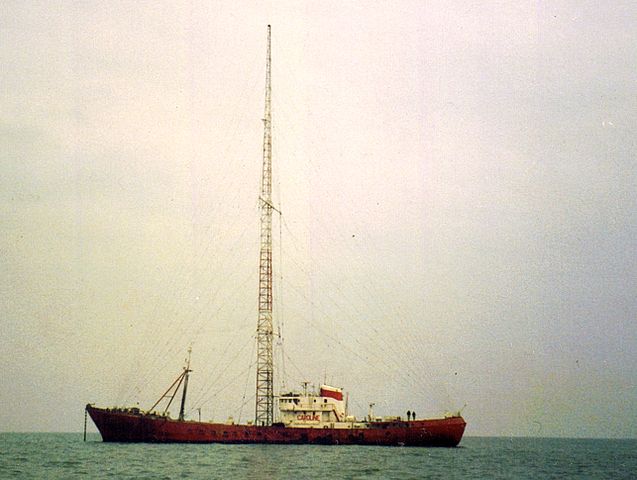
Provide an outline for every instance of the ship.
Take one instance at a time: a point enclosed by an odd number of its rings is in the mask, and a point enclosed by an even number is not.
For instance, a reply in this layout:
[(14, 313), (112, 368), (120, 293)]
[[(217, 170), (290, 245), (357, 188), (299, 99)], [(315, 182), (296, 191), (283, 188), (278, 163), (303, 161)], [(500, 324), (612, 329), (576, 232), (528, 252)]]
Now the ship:
[[(363, 445), (430, 447), (456, 447), (461, 441), (466, 425), (460, 412), (439, 418), (417, 419), (415, 413), (407, 412), (407, 416), (374, 416), (373, 402), (366, 417), (358, 418), (348, 412), (348, 398), (342, 388), (324, 384), (315, 389), (305, 383), (301, 391), (282, 392), (275, 396), (274, 391), (272, 292), (272, 214), (277, 210), (272, 201), (271, 30), (268, 24), (267, 35), (266, 76), (262, 171), (260, 200), (260, 233), (258, 305), (255, 413), (254, 419), (243, 424), (234, 422), (232, 418), (222, 423), (186, 419), (185, 410), (190, 369), (190, 350), (183, 369), (171, 385), (150, 409), (144, 411), (138, 407), (101, 408), (89, 403), (85, 407), (85, 440), (87, 416), (91, 418), (104, 442), (194, 443)], [(178, 418), (171, 417), (167, 409), (180, 394), (181, 398)], [(155, 408), (162, 402), (167, 403), (163, 410)], [(275, 416), (275, 402), (279, 413)]]

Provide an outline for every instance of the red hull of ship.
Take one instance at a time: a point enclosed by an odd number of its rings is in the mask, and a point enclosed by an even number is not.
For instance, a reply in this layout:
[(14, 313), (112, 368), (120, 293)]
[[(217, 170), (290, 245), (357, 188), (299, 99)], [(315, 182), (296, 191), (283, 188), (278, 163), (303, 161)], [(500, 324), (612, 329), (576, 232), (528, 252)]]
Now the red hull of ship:
[(370, 423), (368, 428), (292, 428), (281, 426), (230, 425), (226, 424), (189, 421), (180, 421), (164, 417), (113, 409), (98, 408), (88, 405), (86, 409), (105, 442), (205, 443), (253, 443), (276, 444), (347, 444), (365, 445), (455, 447), (461, 440), (466, 424), (461, 416), (444, 418), (409, 421), (379, 422)]

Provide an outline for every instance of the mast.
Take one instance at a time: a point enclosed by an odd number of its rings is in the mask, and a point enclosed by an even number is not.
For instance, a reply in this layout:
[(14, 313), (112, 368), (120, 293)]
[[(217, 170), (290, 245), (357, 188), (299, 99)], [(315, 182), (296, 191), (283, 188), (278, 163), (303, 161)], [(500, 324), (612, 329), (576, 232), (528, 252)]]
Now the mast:
[(151, 413), (159, 403), (164, 399), (168, 399), (168, 402), (163, 412), (164, 414), (168, 414), (168, 409), (177, 395), (182, 383), (183, 385), (182, 396), (179, 416), (179, 420), (184, 420), (184, 413), (187, 389), (189, 373), (193, 370), (190, 369), (190, 361), (192, 348), (188, 348), (188, 356), (186, 360), (186, 365), (183, 369), (183, 371), (153, 405), (149, 410)]
[(274, 208), (272, 204), (272, 154), (271, 121), (271, 28), (268, 24), (267, 33), (266, 80), (265, 97), (263, 152), (263, 158), (260, 203), (261, 212), (260, 219), (260, 248), (259, 271), (259, 305), (257, 331), (257, 359), (255, 425), (271, 425), (273, 421), (273, 406), (274, 402), (273, 387), (273, 333), (272, 310), (272, 212)]
[(190, 370), (190, 361), (191, 357), (192, 347), (189, 347), (188, 352), (188, 356), (186, 364), (183, 375), (183, 390), (180, 408), (179, 418), (180, 422), (184, 420), (185, 405), (189, 375), (192, 370)]

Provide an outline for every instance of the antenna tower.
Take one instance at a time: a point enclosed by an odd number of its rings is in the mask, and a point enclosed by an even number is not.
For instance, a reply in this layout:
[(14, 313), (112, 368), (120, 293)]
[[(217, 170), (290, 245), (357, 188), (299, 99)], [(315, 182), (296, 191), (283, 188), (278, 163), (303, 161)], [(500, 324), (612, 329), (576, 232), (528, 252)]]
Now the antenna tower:
[(272, 212), (274, 208), (272, 204), (272, 145), (271, 122), (271, 29), (269, 24), (267, 30), (267, 45), (265, 101), (263, 151), (263, 159), (260, 204), (261, 213), (260, 218), (260, 249), (259, 272), (259, 305), (257, 331), (257, 361), (255, 425), (271, 425), (273, 421), (273, 406), (274, 402), (273, 385), (273, 347), (272, 292)]

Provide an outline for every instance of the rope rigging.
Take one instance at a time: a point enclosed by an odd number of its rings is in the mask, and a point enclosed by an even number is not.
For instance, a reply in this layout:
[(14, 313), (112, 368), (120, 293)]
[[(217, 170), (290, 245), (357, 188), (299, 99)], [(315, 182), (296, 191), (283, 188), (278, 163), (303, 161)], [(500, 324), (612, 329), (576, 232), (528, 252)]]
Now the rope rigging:
[[(282, 274), (286, 261), (294, 265), (297, 272), (311, 278), (311, 272), (324, 272), (312, 262), (311, 255), (303, 255), (302, 244), (272, 200), (271, 133), (269, 97), (270, 49), (268, 40), (267, 80), (261, 194), (259, 201), (261, 212), (261, 243), (259, 273), (259, 328), (249, 340), (257, 349), (259, 360), (236, 373), (236, 361), (246, 348), (247, 343), (235, 350), (234, 338), (228, 342), (218, 358), (227, 359), (227, 352), (236, 351), (218, 370), (210, 366), (209, 381), (201, 382), (193, 405), (200, 408), (226, 390), (230, 384), (222, 382), (229, 376), (234, 380), (257, 366), (257, 392), (256, 421), (267, 425), (273, 422), (273, 372), (275, 363), (280, 389), (284, 391), (287, 378), (286, 361), (303, 374), (284, 350), (284, 321), (288, 313), (294, 313), (295, 321), (306, 323), (324, 339), (340, 347), (335, 359), (344, 363), (345, 358), (421, 389), (427, 372), (419, 355), (421, 347), (427, 343), (409, 316), (402, 314), (399, 307), (394, 311), (370, 300), (375, 297), (373, 287), (383, 290), (384, 285), (372, 285), (372, 280), (358, 285), (346, 284), (346, 279), (329, 274), (323, 279), (330, 288), (323, 289), (319, 300)], [(173, 332), (162, 342), (147, 342), (140, 357), (142, 365), (138, 373), (140, 378), (134, 388), (140, 391), (155, 382), (175, 357), (186, 339), (191, 343), (204, 337), (207, 324), (223, 315), (228, 318), (243, 318), (238, 314), (253, 303), (236, 301), (236, 297), (245, 295), (246, 287), (256, 276), (233, 266), (250, 256), (245, 239), (252, 227), (246, 222), (238, 235), (224, 256), (215, 255), (215, 241), (221, 241), (224, 231), (214, 231), (214, 222), (209, 221), (195, 249), (197, 253), (188, 259), (185, 252), (182, 257), (175, 275), (169, 277), (168, 289), (174, 294), (157, 302), (150, 315), (167, 320), (162, 330)], [(365, 267), (370, 265), (342, 236), (334, 233), (334, 211), (330, 211), (330, 224), (319, 223), (320, 234), (310, 238), (313, 246), (323, 253), (331, 248), (346, 253)], [(275, 309), (278, 315), (272, 317), (272, 277), (274, 269), (271, 240), (272, 211), (279, 212), (278, 283)], [(205, 277), (213, 287), (207, 292), (193, 280), (198, 280), (191, 271), (210, 270)], [(390, 336), (381, 326), (390, 317), (406, 335)], [(290, 250), (285, 249), (283, 243), (283, 227), (292, 240)], [(232, 230), (244, 220), (236, 214), (228, 224)], [(285, 311), (283, 299), (284, 284), (295, 297), (286, 298)], [(241, 399), (240, 417), (246, 400), (247, 381)], [(277, 356), (273, 358), (271, 349), (272, 335)], [(194, 307), (184, 308), (194, 297), (197, 301)], [(349, 334), (356, 329), (357, 333), (344, 340), (343, 334)], [(189, 275), (192, 282), (180, 282)], [(315, 338), (311, 348), (318, 348)], [(229, 294), (228, 284), (234, 286)], [(237, 193), (229, 205), (239, 197)], [(187, 327), (190, 321), (195, 327)]]

